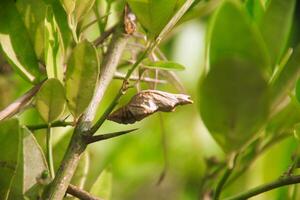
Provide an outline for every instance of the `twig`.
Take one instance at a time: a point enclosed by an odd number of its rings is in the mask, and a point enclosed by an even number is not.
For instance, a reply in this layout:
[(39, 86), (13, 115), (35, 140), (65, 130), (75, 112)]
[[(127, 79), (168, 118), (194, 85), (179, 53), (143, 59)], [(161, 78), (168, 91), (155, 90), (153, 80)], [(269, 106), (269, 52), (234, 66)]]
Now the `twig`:
[(269, 183), (265, 184), (262, 185), (236, 195), (223, 199), (226, 200), (242, 200), (247, 199), (251, 197), (255, 196), (280, 187), (288, 185), (300, 183), (300, 176), (298, 175), (296, 176), (292, 176), (284, 177)]
[(68, 187), (66, 192), (71, 195), (78, 198), (78, 199), (83, 200), (103, 200), (97, 197), (92, 196), (91, 194), (83, 190), (82, 190), (75, 186), (70, 184)]
[(112, 133), (104, 134), (93, 136), (86, 136), (86, 142), (89, 144), (104, 140), (110, 139), (116, 137), (138, 130), (137, 128), (135, 129), (133, 129), (122, 131)]
[(27, 92), (21, 97), (16, 100), (5, 108), (4, 110), (0, 111), (0, 121), (10, 117), (16, 114), (17, 113), (30, 102), (32, 98), (38, 91), (42, 84), (42, 82), (35, 86)]
[(93, 42), (96, 47), (103, 43), (103, 41), (107, 38), (116, 30), (117, 26), (118, 25), (116, 25), (112, 27), (106, 31), (102, 33), (100, 37), (99, 37)]
[[(131, 76), (129, 80), (138, 81), (148, 82), (153, 83), (157, 83), (164, 84), (168, 82), (165, 80), (154, 79), (147, 77), (140, 78), (137, 76)], [(124, 80), (126, 75), (118, 72), (116, 72), (114, 76), (114, 79), (117, 79)]]
[[(59, 127), (74, 126), (74, 123), (72, 122), (58, 121), (54, 121), (56, 122), (51, 123), (51, 127)], [(36, 125), (27, 125), (27, 128), (33, 131), (36, 130), (42, 129), (46, 129), (48, 126), (48, 124), (38, 124)]]

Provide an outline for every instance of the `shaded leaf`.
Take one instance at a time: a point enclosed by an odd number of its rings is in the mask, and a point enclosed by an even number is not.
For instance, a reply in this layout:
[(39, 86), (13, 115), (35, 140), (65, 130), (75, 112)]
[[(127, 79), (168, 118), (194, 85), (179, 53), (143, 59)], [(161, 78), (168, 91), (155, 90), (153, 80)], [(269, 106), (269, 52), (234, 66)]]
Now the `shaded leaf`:
[(107, 119), (123, 124), (129, 124), (134, 123), (141, 120), (158, 111), (166, 112), (170, 112), (174, 111), (176, 106), (180, 105), (184, 105), (193, 103), (189, 96), (184, 94), (174, 94), (156, 90), (144, 90), (132, 97), (129, 103), (113, 112), (113, 113), (109, 115)]
[(64, 49), (61, 34), (59, 28), (57, 24), (51, 7), (49, 6), (47, 9), (46, 16), (44, 24), (45, 26), (45, 30), (44, 32), (45, 36), (44, 40), (45, 48), (45, 61), (48, 78), (56, 78), (62, 82), (63, 82), (63, 65)]
[(270, 62), (266, 47), (257, 27), (256, 27), (248, 16), (245, 8), (241, 5), (239, 1), (232, 1), (226, 0), (220, 7), (213, 18), (209, 32), (209, 60), (211, 64), (216, 63), (225, 58), (232, 57), (240, 57), (252, 61), (253, 66), (261, 69), (262, 71), (267, 72), (268, 67), (270, 67)]
[(266, 11), (259, 24), (261, 32), (270, 53), (272, 64), (274, 68), (276, 63), (278, 64), (286, 48), (287, 43), (291, 28), (293, 19), (296, 1), (294, 0), (271, 0), (268, 7), (267, 7)]
[(65, 91), (63, 86), (59, 80), (58, 79), (52, 78), (44, 82), (39, 91), (36, 97), (36, 107), (44, 121), (48, 123), (50, 123), (59, 118), (59, 117), (62, 113), (64, 111), (65, 105)]
[(263, 2), (264, 1), (258, 0), (259, 1), (255, 0), (246, 0), (245, 4), (248, 11), (251, 16), (255, 21), (259, 21), (262, 17), (265, 11), (265, 6)]
[(144, 63), (147, 67), (152, 68), (154, 68), (164, 70), (175, 70), (180, 71), (185, 70), (185, 67), (182, 65), (178, 63), (170, 61), (159, 61), (153, 62), (149, 60), (145, 60), (147, 61), (144, 61)]
[(268, 114), (268, 87), (267, 82), (258, 68), (254, 67), (250, 61), (234, 58), (228, 58), (212, 65), (211, 69), (207, 75), (202, 81), (200, 88), (199, 99), (200, 97), (200, 110), (201, 116), (208, 130), (225, 151), (229, 151), (236, 150), (242, 147), (252, 138), (256, 131), (260, 128), (261, 124), (265, 121)]
[(17, 119), (12, 119), (4, 121), (0, 121), (0, 141), (1, 151), (6, 153), (1, 153), (0, 156), (0, 178), (1, 176), (0, 183), (0, 199), (6, 200), (8, 197), (13, 179), (15, 176), (17, 167), (18, 159), (18, 154), (20, 150), (21, 138), (19, 123)]
[(108, 169), (104, 169), (106, 170), (103, 170), (93, 185), (90, 190), (90, 193), (98, 197), (102, 198), (106, 200), (109, 200), (111, 196), (112, 186), (112, 173)]
[(26, 128), (21, 128), (22, 138), (22, 143), (20, 148), (19, 157), (19, 161), (16, 176), (15, 176), (10, 195), (9, 194), (9, 199), (13, 200), (18, 199), (24, 199), (25, 196), (31, 199), (39, 199), (43, 191), (44, 186), (38, 181), (41, 179), (44, 172), (48, 171), (48, 170), (45, 158), (41, 148), (32, 133)]
[(38, 63), (32, 43), (30, 42), (30, 38), (25, 27), (16, 7), (15, 6), (13, 1), (3, 0), (5, 1), (0, 1), (0, 20), (0, 38), (0, 45), (3, 52), (6, 57), (11, 64), (14, 69), (18, 72), (20, 76), (29, 81), (34, 83), (38, 82), (38, 80), (40, 75)]
[(99, 63), (96, 50), (91, 43), (87, 42), (88, 41), (83, 41), (74, 48), (67, 65), (66, 80), (66, 94), (68, 106), (71, 112), (75, 118), (79, 117), (81, 113), (82, 114), (89, 104), (93, 96), (95, 87), (96, 85), (99, 72)]
[(142, 0), (144, 1), (138, 0), (127, 0), (132, 10), (137, 17), (138, 20), (141, 24), (149, 33), (150, 38), (152, 38), (156, 37), (180, 7), (184, 2), (185, 1), (171, 0)]

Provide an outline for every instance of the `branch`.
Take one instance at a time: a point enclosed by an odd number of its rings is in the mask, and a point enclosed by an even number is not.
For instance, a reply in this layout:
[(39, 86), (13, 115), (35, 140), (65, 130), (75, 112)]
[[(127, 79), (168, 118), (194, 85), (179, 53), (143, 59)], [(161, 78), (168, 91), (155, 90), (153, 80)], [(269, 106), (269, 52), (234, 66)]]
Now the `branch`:
[(93, 136), (87, 136), (86, 138), (86, 142), (89, 144), (104, 140), (110, 139), (116, 137), (138, 130), (137, 128), (135, 129), (133, 129), (122, 131), (112, 133), (104, 134)]
[(30, 102), (33, 96), (37, 93), (43, 82), (41, 82), (35, 86), (27, 92), (21, 97), (16, 100), (5, 108), (4, 110), (0, 111), (0, 121), (10, 117), (16, 114), (17, 113), (25, 106)]
[(243, 192), (234, 196), (223, 199), (226, 200), (242, 200), (247, 199), (251, 197), (255, 196), (280, 187), (288, 185), (300, 183), (300, 176), (298, 175), (296, 176), (290, 176), (282, 178), (279, 179), (269, 183), (265, 184), (262, 185), (249, 190), (250, 191)]
[[(166, 80), (162, 80), (154, 79), (147, 77), (141, 77), (141, 78), (137, 76), (131, 76), (129, 80), (138, 81), (148, 82), (151, 83), (159, 83), (164, 84), (168, 82)], [(126, 75), (122, 74), (123, 73), (116, 72), (114, 76), (114, 79), (117, 79), (124, 80)]]
[(118, 25), (116, 25), (112, 27), (106, 31), (102, 33), (100, 37), (99, 37), (93, 42), (96, 47), (103, 43), (103, 41), (107, 38), (116, 30), (117, 26)]
[(68, 187), (66, 192), (71, 195), (78, 198), (78, 199), (83, 200), (101, 200), (100, 198), (92, 196), (91, 194), (83, 190), (82, 190), (75, 186), (70, 184)]
[[(51, 127), (59, 127), (74, 126), (74, 123), (72, 122), (58, 121), (54, 121), (56, 122), (51, 123)], [(35, 130), (44, 129), (48, 128), (48, 124), (39, 124), (35, 125), (27, 125), (27, 128), (33, 131)]]

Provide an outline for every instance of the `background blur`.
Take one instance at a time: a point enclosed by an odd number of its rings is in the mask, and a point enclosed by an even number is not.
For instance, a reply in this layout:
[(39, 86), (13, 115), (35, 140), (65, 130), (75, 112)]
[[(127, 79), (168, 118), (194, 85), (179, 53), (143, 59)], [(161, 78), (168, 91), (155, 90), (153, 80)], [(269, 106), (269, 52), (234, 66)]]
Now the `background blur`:
[[(225, 155), (212, 138), (201, 121), (197, 104), (197, 92), (199, 78), (203, 69), (205, 40), (207, 25), (211, 12), (208, 7), (205, 16), (198, 16), (179, 25), (161, 46), (163, 51), (169, 59), (187, 66), (184, 72), (176, 72), (186, 89), (187, 94), (191, 95), (195, 103), (184, 107), (178, 107), (174, 113), (157, 113), (142, 121), (130, 126), (120, 125), (107, 120), (98, 133), (106, 133), (133, 128), (139, 128), (139, 130), (127, 135), (114, 139), (97, 143), (90, 146), (87, 153), (83, 156), (81, 164), (82, 172), (86, 178), (83, 182), (84, 188), (89, 189), (97, 178), (100, 172), (104, 170), (112, 176), (112, 188), (111, 195), (113, 200), (190, 200), (199, 199), (201, 181), (207, 169), (205, 160), (212, 157), (222, 161)], [(276, 145), (267, 151), (255, 161), (247, 172), (225, 190), (224, 196), (242, 191), (275, 179), (286, 171), (291, 162), (290, 155), (294, 152), (297, 145), (297, 140), (291, 137)], [(28, 90), (31, 86), (16, 75), (0, 57), (0, 110)], [(54, 157), (57, 168), (64, 151), (61, 147), (67, 144), (72, 132), (72, 128), (54, 128), (54, 142), (57, 147), (54, 151)], [(257, 200), (262, 199), (284, 199), (294, 186), (275, 190), (253, 198)], [(23, 124), (43, 123), (34, 107), (30, 108), (20, 115)], [(122, 83), (118, 80), (114, 80), (106, 94), (105, 101), (98, 112), (99, 116)], [(170, 84), (158, 85), (159, 90), (176, 92), (175, 88)], [(40, 143), (44, 148), (44, 130), (34, 132)], [(135, 92), (134, 88), (124, 96), (121, 103), (126, 103)], [(88, 30), (97, 35), (96, 28)]]

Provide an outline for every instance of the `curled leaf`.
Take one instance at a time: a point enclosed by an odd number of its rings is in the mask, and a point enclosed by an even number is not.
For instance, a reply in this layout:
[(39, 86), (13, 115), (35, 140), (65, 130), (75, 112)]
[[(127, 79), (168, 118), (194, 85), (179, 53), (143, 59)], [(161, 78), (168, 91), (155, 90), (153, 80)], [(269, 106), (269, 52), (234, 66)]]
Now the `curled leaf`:
[(154, 90), (145, 90), (140, 92), (133, 97), (128, 104), (118, 109), (110, 115), (108, 116), (108, 120), (123, 124), (131, 124), (141, 120), (154, 113), (158, 111), (166, 112), (170, 112), (174, 111), (177, 105), (184, 105), (193, 103), (189, 96), (184, 94), (175, 94)]

